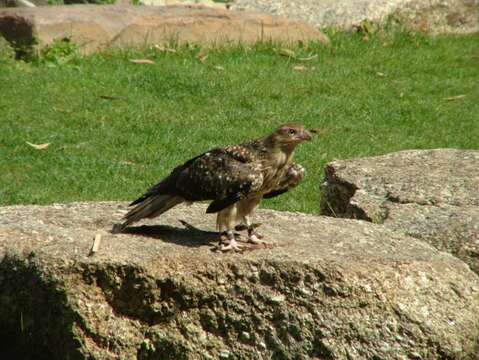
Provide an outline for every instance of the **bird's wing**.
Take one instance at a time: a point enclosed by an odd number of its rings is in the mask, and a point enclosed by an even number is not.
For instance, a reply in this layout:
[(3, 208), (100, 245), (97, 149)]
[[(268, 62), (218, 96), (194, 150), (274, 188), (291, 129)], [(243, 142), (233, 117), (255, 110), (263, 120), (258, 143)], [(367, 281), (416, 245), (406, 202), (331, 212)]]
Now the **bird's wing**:
[(295, 187), (301, 182), (304, 177), (305, 173), (305, 169), (300, 165), (293, 162), (286, 171), (283, 177), (276, 188), (263, 196), (263, 198), (272, 198), (282, 194), (290, 190)]
[(214, 149), (198, 157), (184, 166), (177, 172), (175, 186), (181, 196), (190, 201), (213, 200), (206, 212), (216, 212), (221, 210), (247, 196), (247, 195), (260, 189), (263, 182), (263, 176), (261, 172), (261, 162), (255, 162), (253, 155), (248, 153), (246, 149), (237, 146), (235, 147), (220, 149)]
[(153, 186), (145, 193), (140, 197), (129, 204), (129, 206), (136, 205), (155, 195), (170, 194), (175, 193), (175, 185), (176, 179), (180, 173), (192, 163), (205, 154), (202, 154), (189, 160), (185, 163), (175, 168), (170, 175), (164, 178), (159, 182)]

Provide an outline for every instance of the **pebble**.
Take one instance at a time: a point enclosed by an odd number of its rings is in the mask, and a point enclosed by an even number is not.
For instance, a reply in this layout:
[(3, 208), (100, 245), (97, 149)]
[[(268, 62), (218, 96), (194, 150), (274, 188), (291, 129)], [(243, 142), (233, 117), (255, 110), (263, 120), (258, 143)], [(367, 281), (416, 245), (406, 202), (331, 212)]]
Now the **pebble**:
[(246, 340), (249, 340), (250, 338), (250, 334), (248, 332), (244, 331), (241, 333), (241, 337)]
[(308, 296), (312, 294), (312, 292), (306, 288), (302, 287), (301, 289), (300, 287), (300, 292), (305, 295), (309, 295)]
[(285, 296), (283, 295), (279, 295), (271, 297), (271, 301), (275, 303), (279, 303), (284, 301), (285, 300)]
[(219, 355), (220, 358), (223, 359), (228, 359), (230, 356), (230, 352), (227, 350), (223, 350)]

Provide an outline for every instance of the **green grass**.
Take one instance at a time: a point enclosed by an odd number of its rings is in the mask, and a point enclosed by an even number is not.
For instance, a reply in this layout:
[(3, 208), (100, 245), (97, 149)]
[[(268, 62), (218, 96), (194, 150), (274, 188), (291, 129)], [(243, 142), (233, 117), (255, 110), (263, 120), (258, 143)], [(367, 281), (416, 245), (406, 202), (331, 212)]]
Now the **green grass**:
[[(198, 60), (199, 47), (178, 48), (176, 53), (151, 50), (107, 53), (83, 58), (69, 57), (66, 64), (56, 58), (28, 63), (0, 61), (0, 204), (45, 204), (57, 202), (134, 199), (178, 164), (211, 147), (238, 142), (263, 135), (284, 121), (296, 121), (311, 127), (323, 127), (329, 130), (327, 134), (299, 148), (295, 159), (307, 168), (307, 176), (302, 185), (291, 193), (263, 203), (264, 207), (314, 213), (319, 212), (319, 185), (323, 178), (322, 169), (327, 161), (375, 155), (404, 149), (449, 148), (479, 149), (479, 35), (430, 38), (404, 33), (373, 37), (365, 42), (359, 34), (331, 33), (331, 46), (308, 45), (292, 49), (298, 57), (319, 56), (311, 61), (301, 61), (281, 54), (280, 48), (270, 44), (226, 49), (203, 50), (207, 55), (204, 63)], [(155, 65), (137, 65), (128, 61), (133, 58), (147, 58), (155, 61)], [(46, 150), (35, 150), (25, 142), (51, 144)], [(306, 71), (292, 71), (295, 65), (306, 65)]]

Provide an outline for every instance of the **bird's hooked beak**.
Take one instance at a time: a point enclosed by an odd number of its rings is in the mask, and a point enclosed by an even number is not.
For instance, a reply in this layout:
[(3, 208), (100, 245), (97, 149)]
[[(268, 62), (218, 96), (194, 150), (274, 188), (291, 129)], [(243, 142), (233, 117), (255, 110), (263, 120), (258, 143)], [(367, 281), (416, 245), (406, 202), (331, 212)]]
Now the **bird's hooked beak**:
[(298, 136), (301, 141), (310, 141), (312, 140), (312, 136), (310, 132), (306, 130), (303, 130), (299, 136)]

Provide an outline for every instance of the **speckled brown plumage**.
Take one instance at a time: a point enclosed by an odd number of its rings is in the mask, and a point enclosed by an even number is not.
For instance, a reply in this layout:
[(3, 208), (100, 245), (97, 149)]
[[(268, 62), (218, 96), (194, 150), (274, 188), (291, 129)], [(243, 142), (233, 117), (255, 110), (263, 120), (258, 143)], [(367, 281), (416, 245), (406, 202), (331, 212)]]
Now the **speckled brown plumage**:
[(281, 194), (298, 185), (304, 176), (304, 169), (299, 165), (292, 162), (295, 147), (300, 143), (311, 139), (311, 135), (303, 126), (295, 124), (284, 124), (266, 137), (222, 148), (215, 148), (196, 157), (175, 168), (171, 173), (130, 205), (135, 207), (127, 213), (121, 229), (143, 218), (156, 217), (179, 203), (211, 200), (207, 213), (218, 213), (217, 224), (219, 230), (227, 232), (230, 242), (234, 242), (231, 231), (237, 223), (244, 222), (250, 230), (249, 235), (253, 234), (249, 217), (263, 197), (270, 198)]

